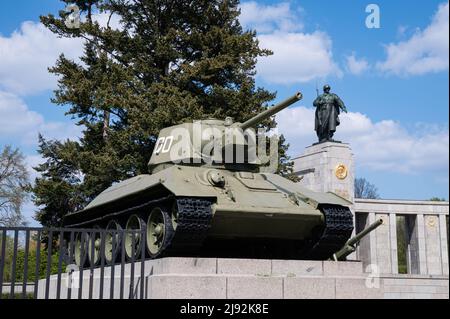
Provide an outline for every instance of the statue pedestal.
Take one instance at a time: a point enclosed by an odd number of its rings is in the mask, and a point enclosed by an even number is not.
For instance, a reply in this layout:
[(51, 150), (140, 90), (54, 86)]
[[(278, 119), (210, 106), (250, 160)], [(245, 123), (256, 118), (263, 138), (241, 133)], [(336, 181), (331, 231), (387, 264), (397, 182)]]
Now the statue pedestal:
[(303, 186), (318, 192), (332, 192), (354, 203), (354, 168), (353, 155), (349, 144), (332, 142), (326, 142), (307, 147), (302, 155), (293, 159), (294, 163), (294, 172), (303, 179), (299, 183)]

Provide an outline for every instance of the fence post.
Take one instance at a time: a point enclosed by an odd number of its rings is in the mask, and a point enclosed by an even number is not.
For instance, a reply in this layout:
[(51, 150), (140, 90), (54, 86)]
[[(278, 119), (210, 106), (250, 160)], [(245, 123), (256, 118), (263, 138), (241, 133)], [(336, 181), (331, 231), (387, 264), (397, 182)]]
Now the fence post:
[(2, 231), (2, 240), (1, 244), (0, 261), (0, 299), (1, 299), (3, 294), (4, 270), (6, 255), (6, 247), (7, 231), (8, 230), (4, 229)]

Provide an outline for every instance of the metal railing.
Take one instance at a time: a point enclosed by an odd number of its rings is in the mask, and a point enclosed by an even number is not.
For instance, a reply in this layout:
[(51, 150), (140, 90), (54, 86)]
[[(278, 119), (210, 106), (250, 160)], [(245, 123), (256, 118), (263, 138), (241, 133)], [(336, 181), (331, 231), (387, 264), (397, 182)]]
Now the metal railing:
[(145, 282), (146, 230), (122, 230), (54, 228), (11, 227), (0, 227), (0, 299), (5, 298), (64, 299), (144, 299)]

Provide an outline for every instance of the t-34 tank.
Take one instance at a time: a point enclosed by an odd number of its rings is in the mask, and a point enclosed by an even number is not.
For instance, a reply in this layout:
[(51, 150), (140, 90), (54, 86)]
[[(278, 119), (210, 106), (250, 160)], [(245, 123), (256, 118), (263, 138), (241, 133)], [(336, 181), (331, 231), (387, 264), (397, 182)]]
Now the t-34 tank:
[[(181, 124), (163, 129), (160, 133), (149, 163), (150, 174), (137, 176), (114, 185), (104, 191), (82, 210), (66, 216), (64, 223), (67, 227), (84, 228), (104, 228), (115, 230), (124, 228), (130, 230), (145, 229), (145, 235), (125, 236), (124, 248), (127, 258), (138, 257), (142, 240), (146, 241), (146, 255), (151, 258), (170, 255), (181, 256), (222, 256), (306, 259), (327, 259), (344, 246), (353, 231), (353, 216), (348, 207), (351, 203), (332, 193), (322, 193), (314, 192), (276, 174), (262, 172), (260, 160), (248, 156), (251, 137), (230, 137), (227, 132), (249, 129), (302, 98), (301, 92), (243, 123), (234, 123), (230, 117), (224, 120), (213, 119)], [(115, 254), (121, 245), (110, 236), (107, 240), (106, 262), (111, 262), (113, 245)], [(78, 238), (78, 247), (89, 240)], [(238, 158), (240, 153), (244, 152), (244, 158)], [(219, 148), (220, 152), (209, 151)]]

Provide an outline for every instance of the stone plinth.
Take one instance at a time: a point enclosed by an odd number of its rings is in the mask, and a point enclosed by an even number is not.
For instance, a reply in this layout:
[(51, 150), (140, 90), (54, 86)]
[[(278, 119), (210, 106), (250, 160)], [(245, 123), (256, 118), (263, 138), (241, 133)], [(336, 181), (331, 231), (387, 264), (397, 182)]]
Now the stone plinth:
[[(448, 277), (442, 276), (395, 275), (378, 277), (364, 272), (361, 262), (309, 261), (287, 260), (271, 260), (208, 258), (164, 258), (157, 260), (148, 260), (144, 262), (144, 276), (142, 281), (140, 276), (141, 262), (135, 264), (134, 277), (132, 281), (130, 264), (126, 264), (123, 270), (124, 276), (123, 286), (120, 282), (121, 265), (114, 266), (115, 281), (112, 290), (110, 277), (112, 266), (104, 269), (105, 279), (103, 283), (103, 298), (109, 298), (111, 290), (114, 298), (120, 298), (121, 285), (123, 298), (129, 298), (131, 286), (131, 295), (139, 299), (141, 285), (143, 285), (145, 299), (231, 299), (352, 299), (409, 298), (448, 298)], [(100, 269), (95, 269), (92, 278), (92, 298), (99, 299), (100, 287)], [(81, 297), (85, 299), (89, 298), (89, 271), (85, 270), (83, 274)], [(52, 276), (49, 283), (50, 289), (49, 298), (56, 298), (57, 276)], [(45, 298), (45, 280), (39, 280), (38, 298)], [(67, 298), (66, 278), (62, 275), (61, 298)], [(71, 298), (78, 298), (79, 289), (74, 288), (71, 292)]]
[[(383, 288), (369, 288), (365, 286), (368, 275), (363, 273), (362, 263), (356, 262), (277, 260), (233, 259), (216, 258), (215, 263), (208, 259), (201, 258), (197, 259), (181, 258), (167, 258), (152, 264), (153, 275), (147, 277), (146, 298), (209, 298), (232, 299), (295, 299), (312, 298), (316, 299), (359, 298), (383, 298)], [(182, 263), (188, 266), (175, 273), (167, 272), (168, 264), (175, 264)], [(161, 263), (166, 265), (161, 267)]]
[[(363, 273), (361, 262), (303, 261), (291, 260), (205, 258), (168, 258), (154, 260), (147, 260), (144, 264), (144, 281), (140, 277), (141, 262), (136, 263), (134, 267), (134, 275), (132, 295), (138, 298), (142, 283), (146, 299), (238, 299), (242, 298), (255, 299), (346, 298), (358, 298), (363, 295), (369, 298), (381, 298), (383, 294), (382, 288), (370, 289), (365, 286), (366, 279), (368, 275)], [(131, 275), (130, 264), (126, 264), (123, 270), (124, 276), (122, 298), (130, 297)], [(109, 298), (111, 290), (111, 267), (106, 267), (104, 271), (103, 298)], [(100, 269), (95, 269), (92, 278), (92, 298), (97, 299), (100, 295)], [(120, 298), (120, 280), (121, 266), (117, 264), (114, 268), (115, 277), (113, 291), (113, 298)], [(90, 277), (89, 270), (83, 270), (81, 298), (89, 298), (89, 285)], [(52, 275), (49, 285), (50, 289), (49, 298), (55, 298), (57, 289), (57, 277)], [(64, 274), (61, 279), (61, 298), (65, 299), (68, 295), (67, 284), (67, 279)], [(38, 286), (38, 297), (44, 299), (46, 282), (41, 280)], [(75, 287), (71, 291), (71, 299), (78, 298), (79, 289)], [(344, 287), (349, 290), (345, 293), (336, 291), (337, 287)], [(73, 273), (74, 282), (79, 283), (79, 273)], [(352, 291), (359, 292), (352, 295)]]
[(328, 142), (310, 146), (306, 148), (304, 154), (294, 159), (294, 172), (301, 178), (300, 184), (314, 191), (321, 192), (333, 192), (353, 202), (354, 196), (354, 170), (353, 155), (349, 145), (345, 143)]

